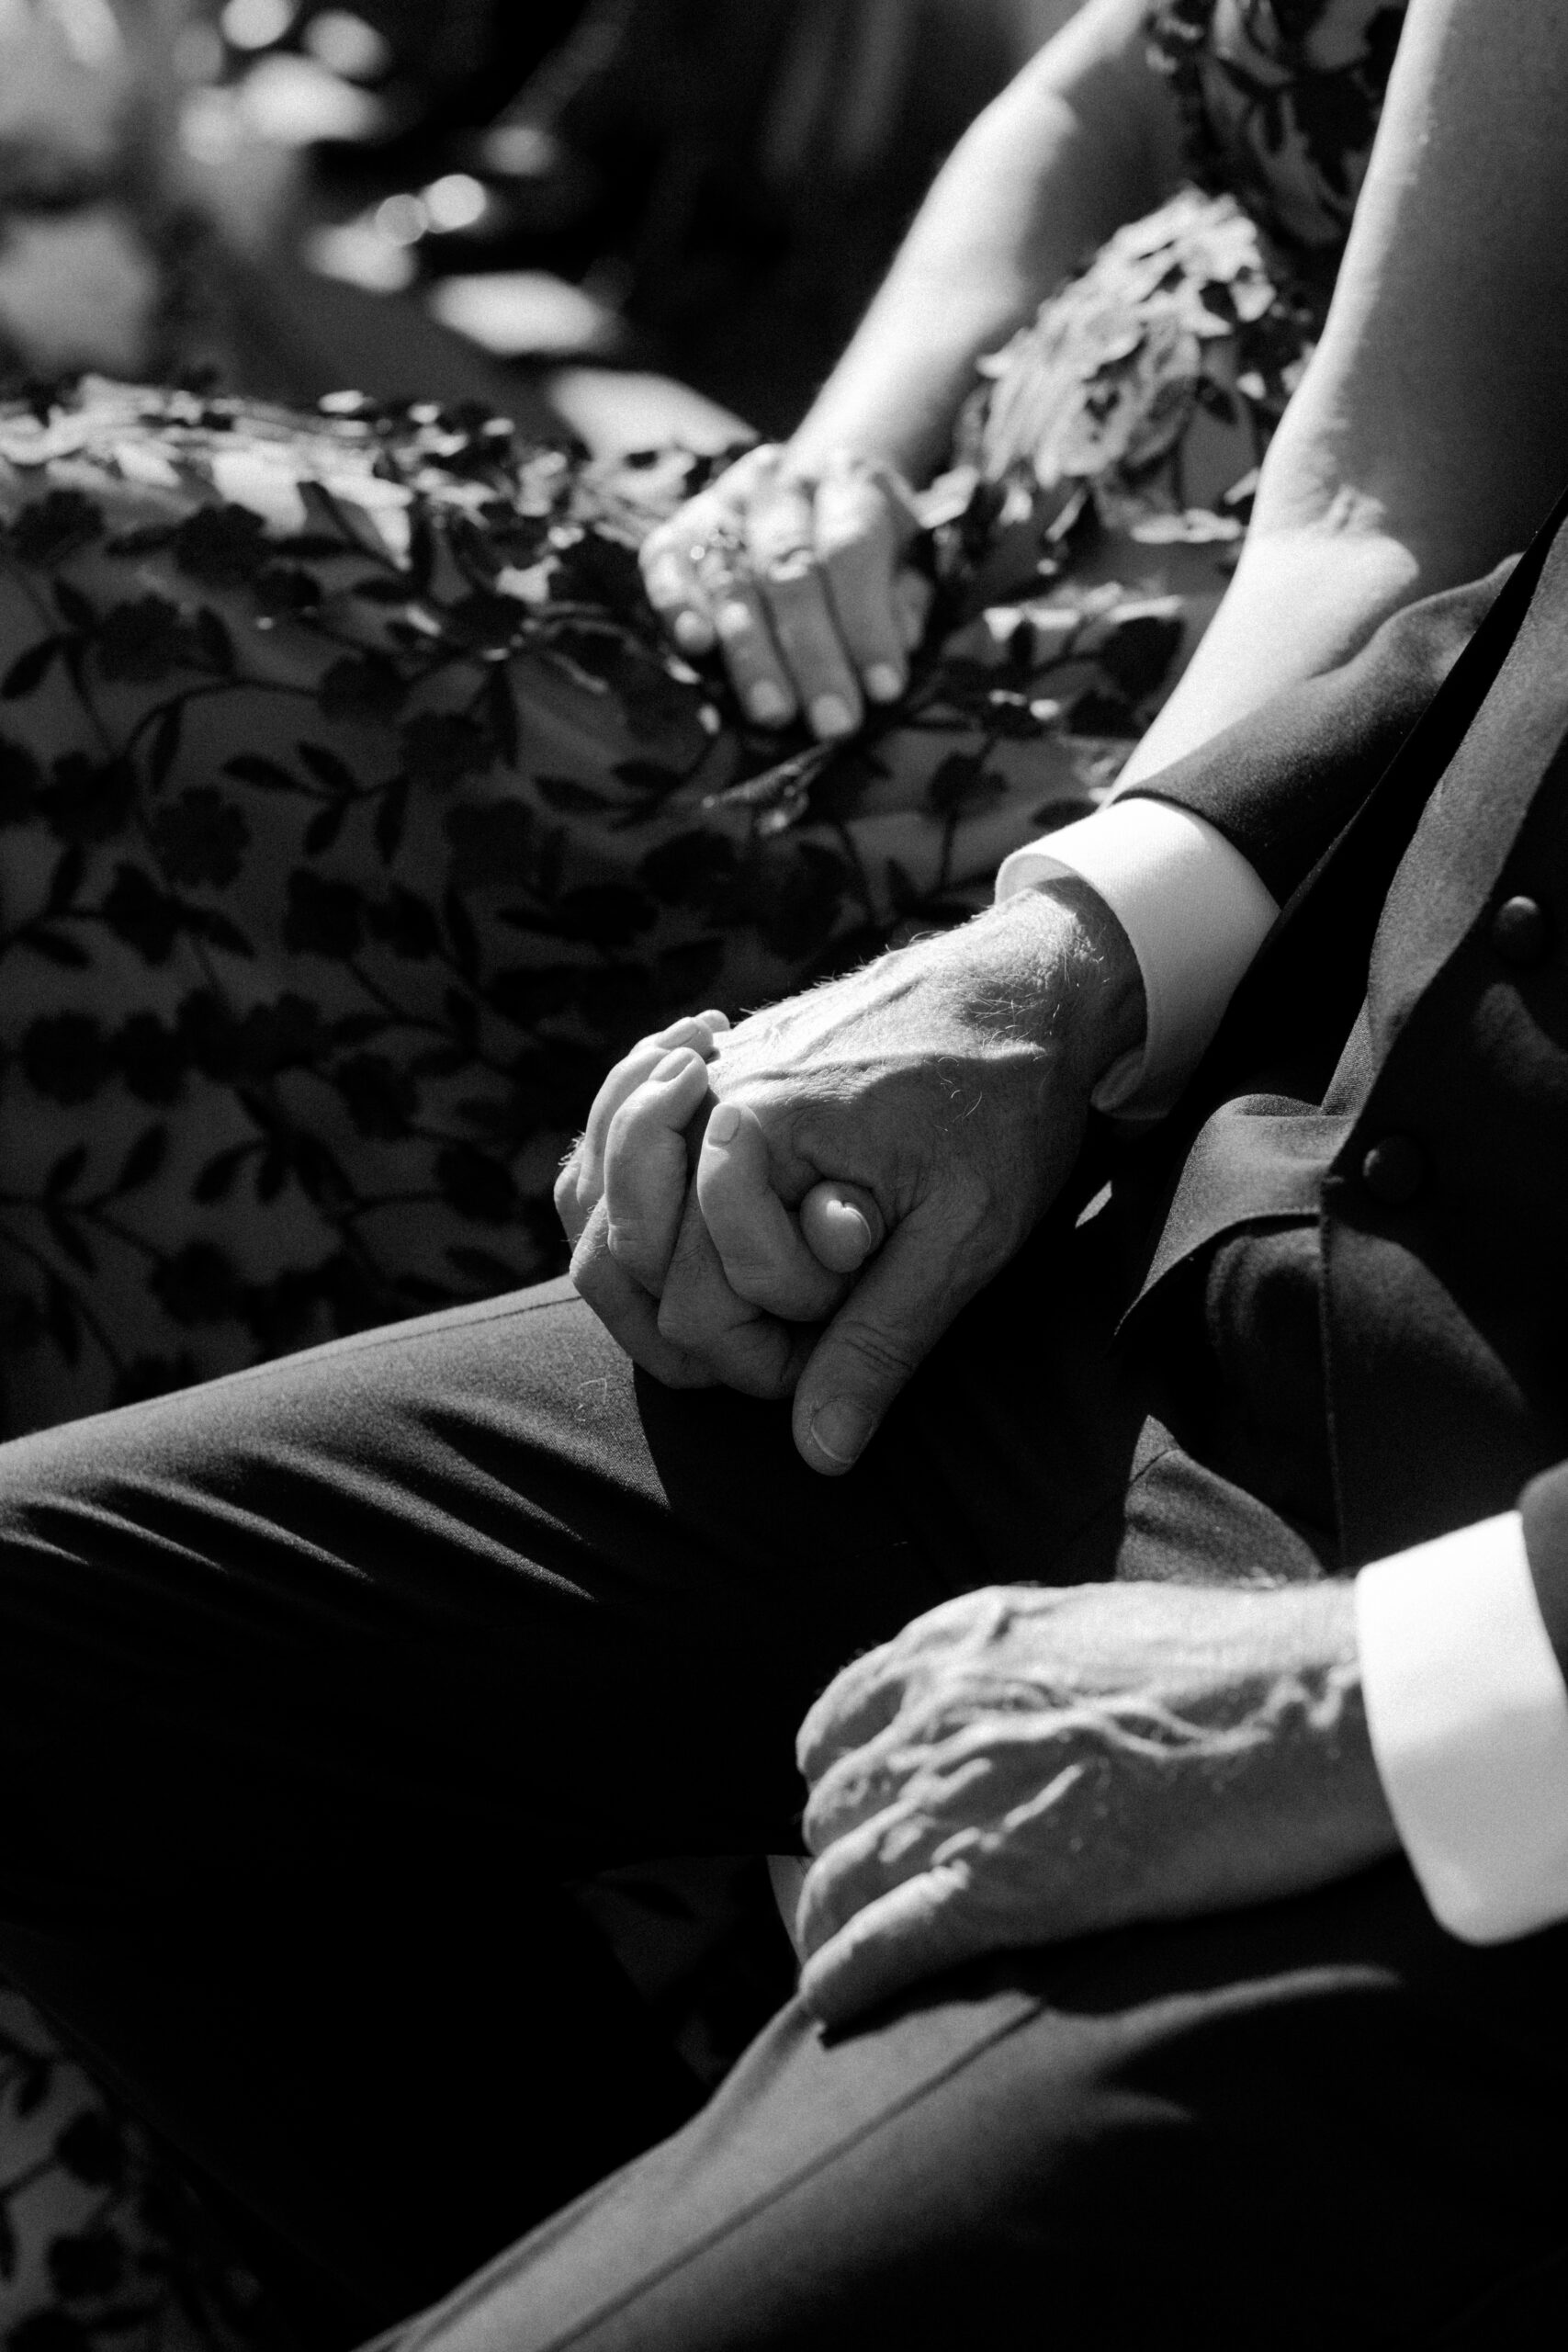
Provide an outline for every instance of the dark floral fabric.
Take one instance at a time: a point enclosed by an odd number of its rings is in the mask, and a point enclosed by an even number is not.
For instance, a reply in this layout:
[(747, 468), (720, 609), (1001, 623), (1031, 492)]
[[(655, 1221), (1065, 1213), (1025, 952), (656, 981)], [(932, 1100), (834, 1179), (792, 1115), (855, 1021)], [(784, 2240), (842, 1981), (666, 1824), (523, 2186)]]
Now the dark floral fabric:
[[(1190, 184), (1147, 218), (1124, 227), (990, 360), (960, 424), (959, 453), (988, 481), (1008, 487), (1013, 506), (1080, 577), (1090, 560), (1133, 577), (1139, 548), (1223, 546), (1240, 537), (1256, 469), (1317, 339), (1364, 173), (1404, 16), (1403, 0), (1156, 0), (1148, 18), (1150, 62), (1168, 77), (1180, 108)], [(1190, 569), (1168, 583), (1182, 595), (1189, 651), (1216, 598), (1213, 586)]]
[(1369, 158), (1408, 0), (1156, 0), (1150, 17), (1151, 60), (1169, 76), (1182, 113), (1187, 163), (1194, 183), (1209, 193), (1233, 196), (1276, 248), (1284, 268), (1325, 292), (1331, 286)]
[[(838, 753), (747, 732), (721, 684), (671, 654), (642, 600), (634, 550), (649, 520), (687, 494), (701, 469), (679, 453), (607, 469), (514, 441), (502, 420), (347, 402), (312, 421), (224, 401), (96, 383), (0, 414), (0, 1322), (6, 1422), (12, 1430), (129, 1398), (364, 1325), (519, 1283), (559, 1264), (550, 1182), (609, 1057), (680, 1008), (712, 1001), (735, 1012), (874, 948), (906, 920), (948, 920), (985, 889), (1000, 854), (1056, 808), (1080, 808), (1161, 681), (1180, 622), (1101, 588), (950, 630), (901, 711)], [(968, 596), (976, 500), (934, 532), (931, 556), (955, 623)]]
[(120, 2352), (202, 2352), (202, 2347), (247, 2347), (247, 2352), (290, 2352), (290, 2341), (272, 2321), (255, 2287), (140, 2124), (64, 2055), (20, 1996), (0, 1988), (0, 2304), (8, 2352), (91, 2352), (98, 2344)]

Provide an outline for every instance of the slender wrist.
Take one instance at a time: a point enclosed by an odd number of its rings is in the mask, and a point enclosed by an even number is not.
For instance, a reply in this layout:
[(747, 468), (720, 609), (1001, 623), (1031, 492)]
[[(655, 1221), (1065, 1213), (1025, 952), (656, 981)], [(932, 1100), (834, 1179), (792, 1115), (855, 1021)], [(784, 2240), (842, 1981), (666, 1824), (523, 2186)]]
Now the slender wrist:
[(873, 398), (868, 388), (846, 388), (840, 397), (829, 385), (790, 438), (785, 449), (789, 462), (808, 476), (839, 453), (893, 467), (913, 485), (921, 486), (940, 466), (949, 447), (960, 408), (975, 381), (975, 356), (966, 352), (940, 380), (911, 388), (912, 367), (902, 369), (882, 395)]

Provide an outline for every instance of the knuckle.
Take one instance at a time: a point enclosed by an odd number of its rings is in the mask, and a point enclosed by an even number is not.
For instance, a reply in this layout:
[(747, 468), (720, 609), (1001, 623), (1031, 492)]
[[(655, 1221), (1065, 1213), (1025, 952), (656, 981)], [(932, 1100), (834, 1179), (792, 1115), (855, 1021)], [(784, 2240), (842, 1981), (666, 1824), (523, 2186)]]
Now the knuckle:
[(882, 516), (863, 512), (856, 514), (840, 513), (828, 515), (819, 528), (818, 542), (821, 563), (832, 574), (852, 570), (857, 577), (868, 569), (891, 569), (889, 538)]
[(919, 1351), (898, 1335), (864, 1323), (839, 1330), (838, 1337), (844, 1351), (883, 1386), (904, 1382), (913, 1374), (920, 1360)]
[(707, 1335), (704, 1327), (704, 1319), (679, 1289), (675, 1288), (667, 1292), (658, 1305), (657, 1328), (661, 1337), (672, 1346), (683, 1351), (694, 1351), (700, 1348)]
[(758, 617), (749, 601), (731, 594), (719, 604), (713, 616), (713, 625), (721, 642), (732, 651), (745, 650), (758, 643), (761, 636)]

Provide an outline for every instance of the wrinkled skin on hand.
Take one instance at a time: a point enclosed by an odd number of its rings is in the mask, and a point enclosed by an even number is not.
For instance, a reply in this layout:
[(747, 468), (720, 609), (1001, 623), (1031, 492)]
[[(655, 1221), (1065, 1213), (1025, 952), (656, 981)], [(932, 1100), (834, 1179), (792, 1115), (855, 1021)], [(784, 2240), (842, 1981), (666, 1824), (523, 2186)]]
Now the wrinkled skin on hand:
[(814, 1860), (801, 1893), (797, 1929), (804, 1999), (829, 2025), (845, 2023), (911, 1984), (989, 1950), (1049, 1943), (1138, 1921), (1216, 1911), (1303, 1892), (1394, 1851), (1397, 1842), (1371, 1758), (1361, 1706), (1350, 1586), (1337, 1581), (1269, 1589), (1128, 1584), (984, 1589), (943, 1604), (840, 1672), (805, 1720), (797, 1752), (810, 1792), (804, 1829)]
[(646, 592), (679, 650), (697, 657), (717, 647), (750, 718), (763, 727), (784, 727), (801, 716), (823, 741), (851, 734), (863, 723), (867, 705), (896, 702), (908, 683), (908, 656), (920, 639), (930, 601), (930, 583), (903, 561), (917, 528), (912, 492), (896, 470), (840, 451), (807, 468), (777, 445), (751, 449), (647, 537), (639, 557)]
[(850, 1468), (900, 1388), (960, 1309), (1019, 1248), (1075, 1164), (1095, 1080), (1142, 1033), (1141, 981), (1126, 938), (1096, 895), (1072, 881), (1018, 896), (958, 930), (920, 943), (721, 1032), (658, 1052), (652, 1040), (614, 1072), (557, 1187), (557, 1205), (575, 1246), (571, 1273), (581, 1294), (638, 1364), (673, 1386), (721, 1383), (761, 1397), (793, 1397), (795, 1442), (808, 1464), (829, 1475)]

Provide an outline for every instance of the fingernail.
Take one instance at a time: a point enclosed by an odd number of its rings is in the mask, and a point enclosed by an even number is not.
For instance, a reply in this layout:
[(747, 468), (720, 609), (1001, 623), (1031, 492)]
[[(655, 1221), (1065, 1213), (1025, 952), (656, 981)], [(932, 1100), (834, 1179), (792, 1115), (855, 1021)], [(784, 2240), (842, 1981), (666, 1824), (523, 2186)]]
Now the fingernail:
[(683, 611), (678, 615), (672, 625), (672, 634), (678, 646), (686, 651), (698, 652), (705, 651), (713, 641), (713, 630), (705, 619), (692, 611)]
[(710, 1116), (706, 1130), (706, 1139), (721, 1147), (728, 1145), (733, 1139), (740, 1125), (740, 1114), (739, 1106), (733, 1102), (720, 1102)]
[(731, 642), (750, 633), (752, 628), (752, 616), (750, 607), (742, 601), (735, 600), (721, 605), (715, 615), (715, 624), (719, 637), (727, 642)]
[(896, 700), (903, 691), (904, 679), (902, 671), (891, 663), (877, 663), (867, 670), (864, 682), (867, 693), (874, 702), (886, 703)]
[(694, 1057), (693, 1047), (683, 1046), (668, 1052), (655, 1067), (651, 1074), (655, 1082), (667, 1083), (681, 1076), (691, 1067)]
[(845, 701), (837, 695), (824, 695), (815, 699), (810, 706), (810, 719), (814, 731), (821, 738), (827, 739), (843, 735), (852, 731), (855, 724), (853, 714)]
[(875, 1424), (872, 1417), (863, 1407), (850, 1399), (841, 1398), (830, 1400), (816, 1411), (809, 1427), (813, 1442), (825, 1456), (840, 1466), (850, 1466), (858, 1459), (874, 1432)]
[(751, 717), (761, 723), (771, 725), (780, 723), (790, 715), (792, 706), (786, 694), (775, 683), (764, 681), (750, 688), (746, 697), (747, 707)]

